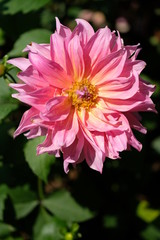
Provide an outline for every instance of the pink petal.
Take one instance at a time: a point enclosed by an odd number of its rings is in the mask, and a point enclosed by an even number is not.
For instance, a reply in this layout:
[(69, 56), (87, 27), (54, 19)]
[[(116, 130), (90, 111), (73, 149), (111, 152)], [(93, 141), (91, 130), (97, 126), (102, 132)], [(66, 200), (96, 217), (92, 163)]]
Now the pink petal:
[(24, 71), (17, 74), (18, 78), (19, 78), (25, 83), (31, 87), (37, 88), (41, 88), (49, 86), (49, 83), (38, 73), (39, 72), (32, 67), (34, 66), (30, 66)]
[(58, 121), (55, 125), (55, 129), (54, 130), (55, 134), (53, 140), (55, 141), (58, 148), (61, 147), (67, 147), (71, 145), (75, 139), (77, 134), (79, 130), (79, 125), (77, 120), (77, 116), (75, 114), (73, 110), (70, 115), (69, 115), (67, 119), (66, 119), (62, 122), (58, 123)]
[(33, 53), (37, 53), (41, 55), (50, 60), (51, 60), (50, 49), (46, 48), (47, 47), (41, 44), (38, 44), (34, 42), (33, 42), (29, 45), (27, 45), (27, 50)]
[(138, 48), (140, 44), (135, 45), (131, 46), (129, 45), (125, 46), (125, 48), (127, 51), (127, 58), (130, 58), (133, 62), (135, 60), (138, 54), (136, 53), (140, 53), (138, 52), (142, 49), (138, 49)]
[(127, 118), (131, 127), (132, 128), (133, 128), (140, 132), (144, 134), (148, 133), (147, 132), (146, 128), (142, 126), (142, 125), (137, 118), (137, 116), (134, 112), (132, 113), (129, 112), (125, 113), (125, 115)]
[(37, 90), (26, 93), (27, 92), (22, 92), (18, 94), (15, 94), (14, 97), (15, 97), (20, 100), (20, 101), (25, 103), (29, 105), (34, 107), (40, 111), (42, 111), (44, 109), (45, 105), (48, 101), (53, 95), (54, 93), (54, 89), (50, 87), (45, 87), (47, 88), (44, 88)]
[(91, 168), (100, 172), (101, 173), (102, 173), (103, 165), (103, 163), (105, 159), (105, 155), (101, 150), (97, 148), (95, 149), (86, 141), (85, 140), (84, 147), (84, 154), (86, 161), (90, 168)]
[(46, 121), (52, 121), (50, 122), (57, 121), (61, 121), (65, 119), (66, 119), (70, 112), (71, 108), (71, 103), (69, 102), (67, 97), (63, 96), (59, 96), (57, 97), (51, 98), (46, 104), (45, 109), (41, 114), (41, 118)]
[(78, 35), (78, 36), (80, 40), (80, 44), (81, 42), (82, 46), (84, 46), (94, 34), (94, 31), (92, 27), (88, 22), (83, 19), (76, 19), (77, 25), (74, 30), (72, 34), (74, 37), (74, 35)]
[(119, 31), (113, 31), (112, 33), (112, 37), (110, 43), (110, 51), (113, 52), (119, 51), (119, 50), (123, 48), (123, 41), (121, 37), (120, 36)]
[(22, 133), (37, 127), (37, 125), (32, 122), (32, 118), (38, 114), (38, 110), (37, 110), (34, 108), (30, 108), (29, 110), (24, 113), (20, 122), (19, 126), (16, 131), (15, 130), (14, 137), (15, 137), (21, 134)]
[(80, 131), (77, 135), (76, 139), (75, 140), (70, 146), (66, 148), (62, 148), (64, 160), (64, 169), (66, 173), (69, 171), (68, 165), (71, 163), (75, 165), (75, 164), (79, 163), (80, 156), (82, 152), (84, 144), (84, 138), (81, 132)]
[(123, 132), (115, 130), (116, 131), (112, 131), (109, 133), (107, 133), (107, 136), (109, 141), (112, 145), (115, 151), (117, 152), (121, 152), (127, 149), (127, 145), (128, 141), (126, 134), (126, 132)]
[(69, 147), (74, 141), (79, 130), (79, 127), (77, 119), (73, 111), (68, 118), (63, 121), (57, 122), (53, 126), (53, 130), (51, 130), (48, 134), (50, 134), (50, 136), (48, 135), (47, 138), (44, 143), (40, 144), (38, 150), (38, 154), (40, 154), (46, 152), (52, 152), (58, 149)]
[(132, 111), (132, 112), (141, 111), (152, 111), (156, 112), (155, 107), (151, 99), (148, 97), (139, 92), (134, 95), (134, 96), (129, 99), (125, 100), (121, 99), (107, 99), (107, 104), (110, 109), (123, 112)]
[[(30, 92), (36, 90), (32, 87), (27, 85), (28, 84), (21, 83), (23, 84), (17, 84), (19, 83), (16, 84), (13, 83), (9, 84), (10, 87), (14, 89), (20, 93), (24, 93), (23, 94), (27, 92)], [(15, 93), (17, 94), (13, 93), (15, 94), (12, 94), (12, 97), (16, 98), (19, 94)]]
[(51, 35), (50, 46), (51, 44), (51, 56), (53, 61), (58, 63), (59, 65), (63, 67), (63, 68), (69, 75), (73, 74), (73, 70), (71, 61), (69, 57), (69, 55), (67, 49), (66, 42), (64, 38), (56, 32), (55, 33)]
[(66, 88), (70, 86), (71, 85), (71, 81), (64, 70), (63, 69), (60, 65), (41, 56), (37, 54), (29, 52), (29, 58), (32, 64), (43, 76), (51, 85), (60, 88)]
[(80, 123), (81, 130), (84, 136), (84, 137), (88, 143), (90, 143), (91, 146), (95, 149), (99, 149), (99, 148), (95, 140), (94, 141), (93, 133), (94, 132), (92, 132), (87, 129), (84, 121), (82, 121), (82, 116), (81, 118), (79, 117), (78, 119)]
[(109, 136), (108, 132), (106, 135), (106, 140), (105, 138), (106, 147), (105, 145), (106, 149), (106, 156), (111, 159), (118, 159), (120, 158), (119, 154), (118, 150), (117, 152), (112, 141), (112, 137), (110, 135), (112, 135), (111, 132)]
[(136, 61), (130, 61), (130, 63), (128, 63), (127, 67), (130, 67), (131, 64), (131, 66), (139, 75), (141, 73), (144, 68), (145, 68), (146, 64), (144, 61), (138, 60), (134, 60)]
[(126, 135), (128, 140), (128, 144), (132, 146), (139, 151), (141, 151), (142, 147), (142, 145), (135, 137), (130, 127), (130, 124), (128, 120), (125, 116), (126, 115), (122, 115), (123, 120), (123, 124), (124, 124), (128, 126), (128, 130), (126, 131)]
[(97, 85), (105, 83), (108, 80), (116, 78), (120, 75), (123, 69), (126, 59), (126, 52), (122, 50), (122, 51), (120, 50), (119, 52), (113, 53), (109, 55), (97, 64), (93, 70), (93, 71), (90, 78), (91, 78), (91, 83)]
[[(86, 159), (87, 164), (92, 168), (102, 173), (103, 163), (106, 157), (113, 159), (120, 158), (118, 153), (130, 149), (130, 145), (140, 151), (143, 146), (137, 140), (132, 132), (132, 128), (146, 134), (146, 129), (141, 125), (139, 111), (152, 111), (156, 112), (154, 105), (150, 97), (154, 91), (155, 87), (142, 80), (139, 75), (145, 66), (145, 62), (136, 59), (139, 52), (138, 45), (130, 46), (124, 46), (123, 39), (122, 40), (118, 31), (111, 32), (108, 27), (98, 30), (95, 34), (93, 29), (89, 23), (81, 19), (77, 19), (77, 25), (73, 31), (60, 23), (58, 18), (56, 18), (56, 27), (57, 31), (51, 35), (50, 44), (41, 44), (33, 43), (27, 46), (24, 50), (29, 52), (28, 59), (22, 58), (13, 59), (8, 61), (22, 70), (18, 75), (21, 83), (9, 85), (18, 92), (12, 96), (31, 106), (31, 109), (25, 112), (14, 136), (25, 132), (26, 138), (33, 138), (44, 135), (47, 138), (37, 148), (37, 154), (47, 153), (54, 154), (58, 157), (62, 151), (64, 158), (64, 168), (65, 172), (69, 172), (69, 164), (75, 165)], [(74, 90), (78, 92), (83, 96), (81, 88), (74, 89), (75, 83), (85, 80), (94, 85), (97, 91), (97, 97), (95, 105), (87, 109), (84, 108), (78, 109), (73, 105), (69, 95), (69, 91)], [(88, 97), (83, 99), (88, 102)], [(88, 89), (88, 85), (84, 89)], [(89, 93), (89, 101), (91, 97)]]
[(59, 149), (55, 149), (54, 143), (53, 143), (52, 139), (53, 135), (53, 131), (52, 130), (48, 130), (47, 134), (46, 132), (46, 137), (43, 143), (39, 144), (37, 148), (37, 152), (38, 156), (40, 154), (42, 154), (46, 152), (49, 154), (52, 154), (56, 156), (56, 157), (60, 157), (60, 151)]
[[(49, 50), (50, 50), (50, 44), (46, 44), (42, 43), (41, 44), (37, 44), (39, 45)], [(28, 46), (31, 46), (32, 42), (31, 44), (27, 45), (23, 50), (22, 52), (26, 52), (30, 51)]]
[(95, 131), (91, 133), (93, 134), (92, 135), (95, 142), (99, 149), (104, 153), (106, 152), (106, 142), (104, 141), (106, 141), (105, 137), (105, 133), (103, 132)]
[(143, 81), (140, 77), (140, 87), (141, 91), (143, 94), (149, 96), (147, 97), (151, 97), (151, 96), (154, 92), (156, 88), (156, 86), (151, 84), (150, 84), (144, 80)]
[(127, 135), (128, 139), (128, 144), (129, 144), (133, 147), (139, 151), (141, 151), (142, 147), (142, 145), (135, 137), (132, 131), (130, 129), (130, 133), (129, 131)]
[(101, 97), (111, 99), (126, 99), (130, 98), (136, 94), (139, 90), (139, 77), (137, 73), (135, 71), (129, 78), (119, 77), (119, 78), (108, 81), (106, 81), (106, 84), (101, 85), (99, 88), (99, 97)]
[(27, 69), (31, 64), (29, 60), (29, 59), (24, 58), (20, 57), (21, 58), (16, 58), (8, 60), (7, 63), (12, 64), (17, 67), (23, 71)]
[(45, 136), (47, 131), (48, 130), (39, 126), (35, 127), (37, 128), (32, 128), (30, 131), (25, 134), (24, 135), (28, 138), (26, 139), (31, 139), (41, 136)]
[(80, 43), (79, 39), (77, 35), (75, 35), (70, 41), (68, 45), (68, 52), (72, 63), (74, 74), (74, 80), (81, 80), (83, 78), (84, 70), (85, 70), (84, 68), (83, 51), (81, 46)]
[(72, 32), (71, 31), (69, 28), (61, 24), (58, 18), (56, 16), (56, 29), (59, 35), (61, 35), (63, 38), (68, 37), (70, 36)]
[(90, 57), (91, 61), (91, 65), (92, 67), (97, 63), (103, 58), (107, 56), (110, 52), (110, 48), (109, 47), (110, 41), (112, 37), (112, 35), (110, 29), (107, 27), (104, 28), (99, 30), (94, 34), (86, 45), (84, 49), (84, 53)]
[(85, 121), (86, 127), (89, 131), (93, 131), (106, 132), (119, 127), (120, 122), (118, 123), (112, 122), (107, 119), (101, 110), (97, 108), (94, 108), (89, 111), (91, 112), (86, 112)]

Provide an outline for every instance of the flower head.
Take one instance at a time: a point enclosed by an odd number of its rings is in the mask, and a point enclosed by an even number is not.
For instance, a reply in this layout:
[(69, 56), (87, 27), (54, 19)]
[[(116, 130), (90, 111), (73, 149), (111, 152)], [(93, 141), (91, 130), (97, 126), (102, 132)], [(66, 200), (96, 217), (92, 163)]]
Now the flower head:
[(51, 35), (50, 44), (38, 44), (33, 42), (26, 47), (24, 51), (28, 51), (28, 58), (17, 58), (8, 61), (22, 70), (17, 76), (22, 82), (9, 85), (20, 93), (12, 95), (16, 98), (30, 106), (30, 109), (24, 113), (19, 126), (14, 135), (16, 136), (24, 132), (28, 139), (44, 135), (46, 136), (45, 140), (37, 148), (37, 153), (41, 154), (45, 152), (59, 156), (61, 151), (63, 153), (64, 163), (64, 170), (68, 173), (70, 163), (75, 165), (85, 160), (90, 167), (101, 172), (103, 167), (103, 163), (106, 157), (113, 159), (119, 158), (119, 152), (130, 149), (130, 145), (140, 151), (142, 147), (133, 134), (132, 128), (146, 134), (146, 129), (141, 125), (140, 120), (139, 112), (144, 111), (155, 111), (154, 105), (150, 97), (154, 90), (154, 86), (150, 85), (140, 78), (140, 74), (145, 66), (145, 62), (136, 59), (140, 50), (137, 45), (133, 46), (124, 46), (123, 42), (119, 34), (106, 27), (95, 32), (89, 23), (81, 19), (76, 19), (77, 25), (72, 33), (68, 27), (62, 25), (56, 17), (56, 24), (57, 28), (54, 34)]

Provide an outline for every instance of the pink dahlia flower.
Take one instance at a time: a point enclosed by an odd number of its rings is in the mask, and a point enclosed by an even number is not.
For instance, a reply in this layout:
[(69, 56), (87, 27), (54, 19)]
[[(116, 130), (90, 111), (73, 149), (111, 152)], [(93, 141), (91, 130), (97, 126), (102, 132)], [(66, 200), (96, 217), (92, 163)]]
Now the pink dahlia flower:
[(76, 19), (77, 25), (72, 33), (68, 27), (64, 26), (56, 19), (57, 30), (51, 35), (50, 44), (38, 44), (33, 42), (26, 47), (24, 51), (28, 51), (28, 58), (18, 58), (7, 61), (22, 70), (18, 75), (20, 82), (16, 84), (10, 84), (10, 86), (19, 92), (12, 96), (29, 105), (30, 109), (24, 113), (19, 126), (14, 135), (14, 137), (24, 132), (28, 139), (43, 135), (47, 137), (37, 148), (37, 153), (41, 154), (46, 152), (58, 156), (63, 153), (65, 173), (69, 171), (69, 164), (75, 165), (81, 162), (85, 159), (88, 165), (93, 169), (102, 172), (103, 164), (105, 157), (113, 159), (119, 158), (119, 152), (130, 149), (130, 145), (140, 151), (142, 146), (133, 134), (132, 128), (146, 134), (146, 129), (141, 125), (140, 120), (139, 112), (144, 111), (155, 111), (154, 105), (150, 97), (154, 90), (154, 86), (150, 85), (140, 78), (140, 74), (145, 66), (145, 61), (135, 60), (139, 52), (138, 45), (132, 46), (124, 46), (123, 41), (120, 37), (119, 33), (113, 32), (107, 27), (100, 29), (95, 32), (89, 23), (81, 19)]

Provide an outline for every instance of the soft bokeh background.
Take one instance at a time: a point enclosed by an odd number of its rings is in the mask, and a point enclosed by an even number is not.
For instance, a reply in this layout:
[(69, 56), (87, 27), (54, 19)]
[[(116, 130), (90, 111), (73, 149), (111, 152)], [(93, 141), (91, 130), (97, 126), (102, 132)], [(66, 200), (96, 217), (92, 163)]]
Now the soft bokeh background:
[(120, 160), (113, 161), (106, 159), (102, 175), (92, 170), (84, 163), (73, 169), (66, 175), (63, 170), (63, 163), (62, 158), (56, 159), (52, 156), (44, 155), (36, 158), (35, 150), (36, 146), (42, 139), (27, 141), (23, 135), (14, 140), (13, 133), (18, 124), (23, 113), (28, 107), (10, 98), (12, 91), (8, 86), (12, 76), (16, 79), (17, 68), (11, 69), (6, 63), (7, 56), (11, 58), (26, 55), (20, 51), (32, 41), (40, 43), (48, 43), (50, 35), (55, 29), (55, 16), (59, 17), (61, 22), (73, 29), (75, 25), (74, 18), (83, 18), (90, 22), (95, 30), (108, 24), (112, 30), (116, 29), (120, 32), (125, 44), (133, 45), (139, 43), (142, 49), (138, 58), (146, 61), (147, 65), (142, 74), (143, 78), (157, 86), (153, 98), (158, 112), (160, 108), (160, 6), (159, 0), (148, 1), (142, 0), (73, 0), (0, 0), (0, 112), (0, 240), (68, 240), (77, 239), (124, 240), (160, 240), (160, 234), (160, 140), (160, 115), (152, 113), (142, 113), (142, 122), (149, 132), (145, 136), (135, 132), (136, 137), (143, 143), (143, 148), (140, 153), (133, 149), (129, 152), (122, 152)]

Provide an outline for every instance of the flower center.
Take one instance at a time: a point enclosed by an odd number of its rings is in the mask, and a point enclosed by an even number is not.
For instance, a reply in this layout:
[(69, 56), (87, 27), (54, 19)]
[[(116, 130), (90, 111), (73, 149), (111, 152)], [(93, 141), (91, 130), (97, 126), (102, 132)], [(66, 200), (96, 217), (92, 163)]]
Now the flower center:
[(72, 102), (72, 105), (78, 109), (79, 111), (81, 108), (85, 108), (87, 110), (91, 107), (95, 105), (97, 101), (97, 90), (95, 86), (90, 83), (87, 79), (83, 79), (82, 81), (78, 82), (78, 81), (74, 83), (72, 88), (68, 90), (68, 95)]

